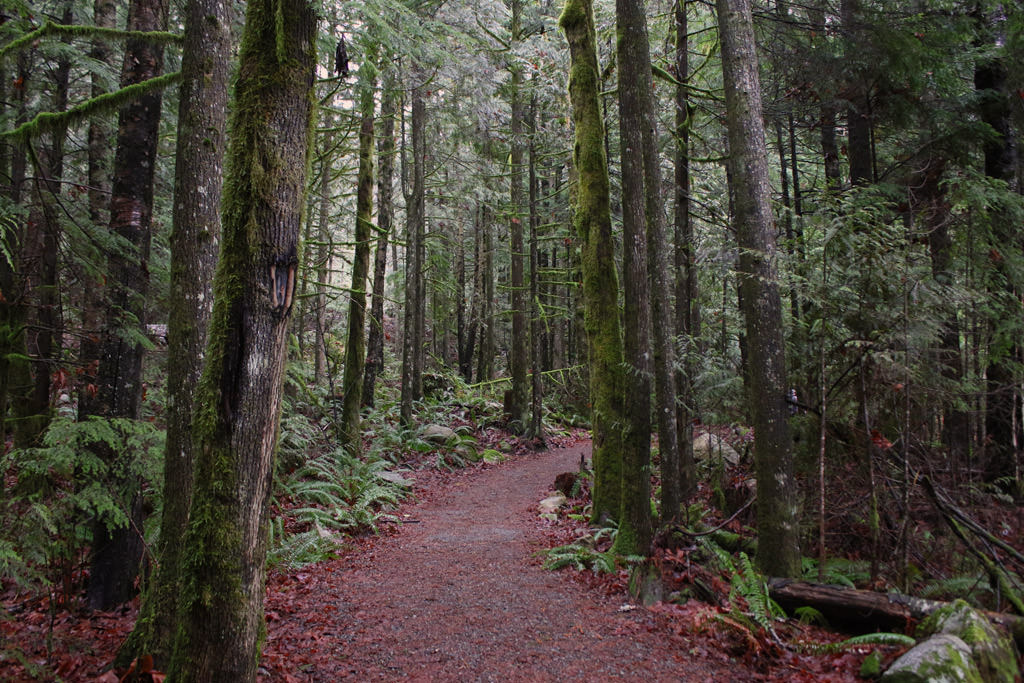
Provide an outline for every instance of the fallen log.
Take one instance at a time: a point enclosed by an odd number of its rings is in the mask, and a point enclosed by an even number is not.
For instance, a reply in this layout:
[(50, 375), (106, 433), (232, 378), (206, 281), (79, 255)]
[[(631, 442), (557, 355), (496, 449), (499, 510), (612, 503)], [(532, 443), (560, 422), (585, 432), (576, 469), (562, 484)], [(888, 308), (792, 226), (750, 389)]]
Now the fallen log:
[[(802, 606), (809, 606), (820, 612), (833, 626), (861, 633), (879, 631), (905, 632), (915, 623), (950, 603), (891, 593), (886, 593), (799, 581), (783, 578), (768, 578), (769, 596), (789, 613)], [(1024, 648), (1024, 618), (1004, 613), (981, 611), (989, 620), (1006, 628), (1013, 636), (1019, 647)]]

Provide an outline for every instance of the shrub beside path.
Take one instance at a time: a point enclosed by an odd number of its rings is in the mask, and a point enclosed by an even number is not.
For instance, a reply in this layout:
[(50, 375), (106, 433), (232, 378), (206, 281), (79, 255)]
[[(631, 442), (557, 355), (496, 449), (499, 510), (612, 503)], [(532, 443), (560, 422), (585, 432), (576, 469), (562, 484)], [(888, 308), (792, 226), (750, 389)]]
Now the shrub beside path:
[(581, 454), (589, 455), (590, 443), (585, 441), (563, 448), (517, 456), (502, 464), (476, 467), (439, 479), (426, 473), (416, 474), (416, 501), (401, 511), (406, 522), (387, 534), (365, 540), (336, 559), (300, 572), (272, 576), (268, 593), (268, 635), (261, 672), (265, 681), (388, 680), (451, 681), (540, 681), (571, 680), (724, 681), (757, 679), (757, 675), (723, 653), (686, 634), (675, 633), (646, 609), (624, 609), (626, 596), (607, 596), (542, 567), (536, 552), (543, 547), (544, 531), (535, 508), (560, 473), (577, 469)]

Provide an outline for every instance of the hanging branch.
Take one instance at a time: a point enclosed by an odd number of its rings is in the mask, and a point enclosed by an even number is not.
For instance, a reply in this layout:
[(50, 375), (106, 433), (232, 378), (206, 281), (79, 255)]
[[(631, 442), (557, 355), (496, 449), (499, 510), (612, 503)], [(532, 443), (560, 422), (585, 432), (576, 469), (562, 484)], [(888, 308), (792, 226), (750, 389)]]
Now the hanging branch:
[[(963, 526), (975, 527), (977, 525), (960, 524), (970, 519), (949, 500), (943, 500), (929, 477), (925, 476), (922, 480), (922, 486), (930, 499), (969, 553), (973, 555), (984, 567), (989, 576), (994, 588), (1000, 589), (1019, 614), (1024, 614), (1024, 601), (1013, 585), (1009, 574), (994, 558), (994, 552), (991, 557), (980, 550), (971, 543)], [(976, 528), (970, 528), (975, 534), (990, 542), (995, 542), (1002, 548), (1005, 544), (981, 528), (982, 533)], [(1021, 559), (1020, 553), (1014, 550), (1011, 554), (1017, 559)]]
[(165, 88), (178, 82), (182, 76), (180, 71), (150, 79), (136, 84), (130, 85), (113, 92), (103, 94), (85, 101), (63, 112), (41, 112), (32, 119), (12, 130), (0, 132), (0, 139), (11, 138), (23, 141), (27, 141), (44, 133), (63, 127), (70, 127), (85, 119), (100, 114), (116, 110), (131, 101), (151, 91)]
[(104, 38), (115, 40), (124, 40), (137, 39), (161, 45), (182, 42), (182, 35), (166, 31), (133, 31), (93, 26), (60, 24), (48, 21), (36, 29), (12, 41), (0, 49), (0, 60), (16, 51), (35, 44), (40, 39), (50, 36), (58, 36), (62, 38), (85, 38), (89, 39)]

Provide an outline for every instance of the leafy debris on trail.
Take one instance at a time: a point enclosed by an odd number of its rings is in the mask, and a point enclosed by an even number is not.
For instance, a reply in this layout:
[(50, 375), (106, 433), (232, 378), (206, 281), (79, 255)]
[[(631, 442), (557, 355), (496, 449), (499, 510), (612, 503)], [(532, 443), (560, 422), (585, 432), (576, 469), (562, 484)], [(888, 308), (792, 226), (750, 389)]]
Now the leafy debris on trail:
[[(453, 472), (427, 468), (405, 474), (412, 481), (413, 497), (393, 511), (393, 523), (378, 524), (377, 533), (348, 539), (330, 560), (296, 569), (279, 566), (268, 577), (266, 612), (267, 630), (259, 679), (270, 682), (353, 680), (532, 680), (549, 679), (853, 681), (866, 651), (808, 652), (784, 648), (731, 623), (726, 608), (692, 600), (680, 605), (662, 601), (644, 609), (628, 596), (628, 567), (601, 574), (569, 568), (557, 573), (544, 568), (543, 550), (577, 540), (589, 533), (580, 514), (538, 516), (536, 503), (552, 492), (557, 477), (578, 470), (581, 456), (589, 457), (589, 442), (579, 432), (549, 440), (553, 449), (536, 453), (528, 443), (503, 444), (516, 455), (501, 463), (480, 462)], [(105, 671), (137, 615), (137, 602), (113, 613), (92, 613), (8, 593), (3, 596), (7, 614), (0, 624), (6, 645), (0, 661), (0, 680), (115, 680)], [(810, 626), (782, 625), (785, 640), (821, 643), (838, 639)], [(660, 553), (662, 572), (681, 574), (683, 555)], [(705, 580), (727, 592), (724, 580), (703, 569)], [(569, 501), (579, 507), (587, 497), (583, 494)], [(504, 437), (494, 436), (486, 444), (497, 446)]]

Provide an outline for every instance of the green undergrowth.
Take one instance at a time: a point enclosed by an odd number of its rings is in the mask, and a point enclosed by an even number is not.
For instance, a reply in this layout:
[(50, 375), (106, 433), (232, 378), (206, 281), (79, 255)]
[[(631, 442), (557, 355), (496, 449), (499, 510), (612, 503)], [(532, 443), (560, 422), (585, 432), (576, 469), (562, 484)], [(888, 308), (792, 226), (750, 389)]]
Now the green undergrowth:
[(346, 535), (369, 532), (375, 533), (381, 523), (399, 521), (394, 512), (409, 490), (399, 482), (383, 478), (390, 464), (381, 458), (357, 458), (340, 449), (309, 457), (305, 464), (279, 479), (275, 488), (276, 509), (280, 511), (271, 524), (271, 550), (268, 558), (271, 564), (294, 568), (331, 558)]
[[(27, 591), (45, 590), (60, 601), (69, 600), (77, 585), (76, 571), (86, 560), (95, 521), (112, 531), (128, 525), (133, 500), (141, 491), (145, 507), (159, 510), (163, 433), (149, 421), (94, 417), (81, 421), (60, 414), (52, 420), (37, 447), (13, 449), (0, 455), (0, 470), (5, 473), (0, 498), (0, 579)], [(150, 522), (142, 529), (148, 544), (152, 545), (155, 526)]]

